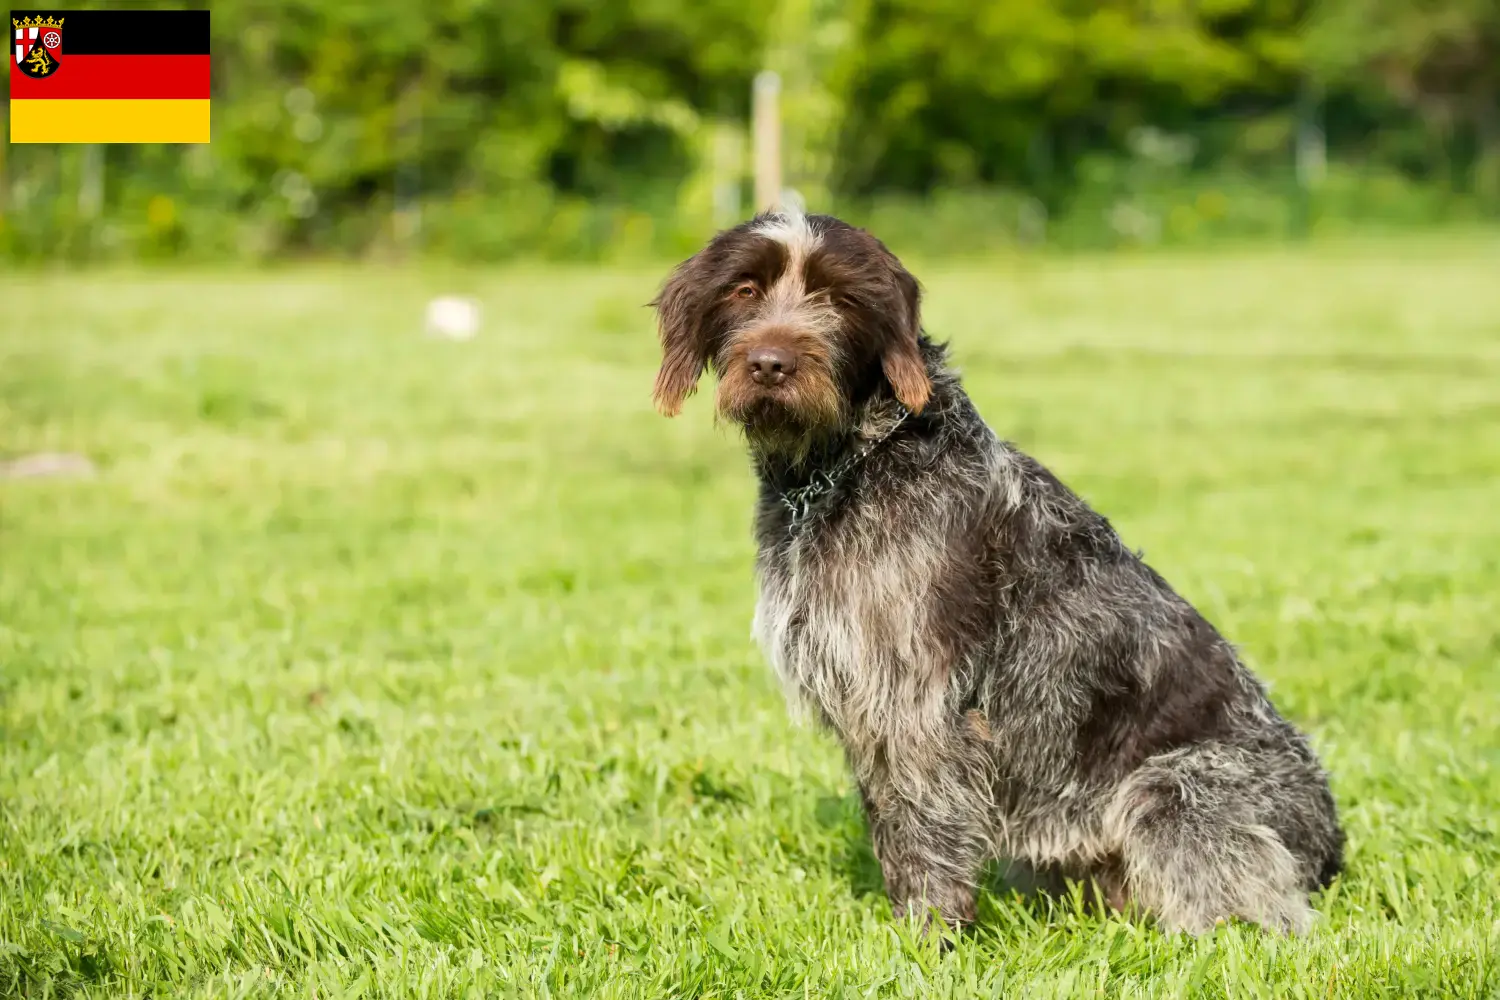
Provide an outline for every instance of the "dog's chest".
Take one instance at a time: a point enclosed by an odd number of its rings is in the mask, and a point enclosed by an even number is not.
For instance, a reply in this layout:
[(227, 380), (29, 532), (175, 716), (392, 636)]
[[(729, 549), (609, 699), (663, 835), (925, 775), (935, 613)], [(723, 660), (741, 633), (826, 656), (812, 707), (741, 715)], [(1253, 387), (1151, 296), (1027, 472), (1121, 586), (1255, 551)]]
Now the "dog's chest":
[(838, 528), (800, 533), (788, 545), (763, 547), (758, 563), (759, 593), (753, 632), (794, 704), (812, 710), (845, 736), (880, 735), (939, 708), (947, 666), (936, 623), (936, 583), (944, 553), (925, 531), (910, 524), (892, 531), (889, 520), (857, 515), (845, 518)]

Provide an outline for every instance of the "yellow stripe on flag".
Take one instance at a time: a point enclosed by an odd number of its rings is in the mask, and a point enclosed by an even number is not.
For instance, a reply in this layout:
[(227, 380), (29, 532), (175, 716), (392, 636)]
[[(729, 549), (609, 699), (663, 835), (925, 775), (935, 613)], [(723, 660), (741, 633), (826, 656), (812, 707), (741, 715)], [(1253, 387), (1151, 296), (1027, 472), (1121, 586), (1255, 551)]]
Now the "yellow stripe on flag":
[(10, 142), (18, 143), (208, 143), (210, 138), (210, 101), (204, 100), (123, 99), (10, 100)]

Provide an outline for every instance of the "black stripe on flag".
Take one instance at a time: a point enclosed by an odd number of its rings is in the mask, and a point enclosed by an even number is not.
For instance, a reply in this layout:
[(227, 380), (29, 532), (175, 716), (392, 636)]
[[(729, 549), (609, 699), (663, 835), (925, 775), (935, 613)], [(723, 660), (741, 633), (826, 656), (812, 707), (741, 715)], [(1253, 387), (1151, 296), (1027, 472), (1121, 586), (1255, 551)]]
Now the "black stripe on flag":
[[(209, 14), (207, 10), (116, 10), (11, 10), (11, 19), (52, 17), (63, 21), (61, 58), (65, 63), (68, 55), (210, 55)], [(14, 36), (13, 26), (9, 26), (9, 38)]]

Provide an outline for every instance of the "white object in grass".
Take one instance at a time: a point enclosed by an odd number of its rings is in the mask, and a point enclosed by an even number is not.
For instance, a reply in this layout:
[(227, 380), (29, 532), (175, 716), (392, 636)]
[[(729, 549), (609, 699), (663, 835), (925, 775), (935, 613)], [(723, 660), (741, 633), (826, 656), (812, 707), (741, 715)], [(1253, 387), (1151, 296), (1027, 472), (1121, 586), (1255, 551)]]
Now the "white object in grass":
[(426, 312), (426, 328), (429, 335), (454, 340), (469, 340), (477, 334), (480, 323), (480, 311), (478, 302), (473, 299), (455, 296), (442, 296), (429, 301)]

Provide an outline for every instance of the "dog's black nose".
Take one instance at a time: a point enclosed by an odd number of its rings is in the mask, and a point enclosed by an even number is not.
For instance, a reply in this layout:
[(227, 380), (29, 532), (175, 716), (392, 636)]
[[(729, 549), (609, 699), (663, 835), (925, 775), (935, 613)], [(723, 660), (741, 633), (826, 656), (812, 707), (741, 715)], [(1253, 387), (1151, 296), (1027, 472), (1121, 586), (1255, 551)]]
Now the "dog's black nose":
[(747, 360), (752, 378), (758, 383), (768, 385), (778, 385), (796, 370), (795, 356), (789, 351), (773, 347), (754, 348), (749, 354)]

